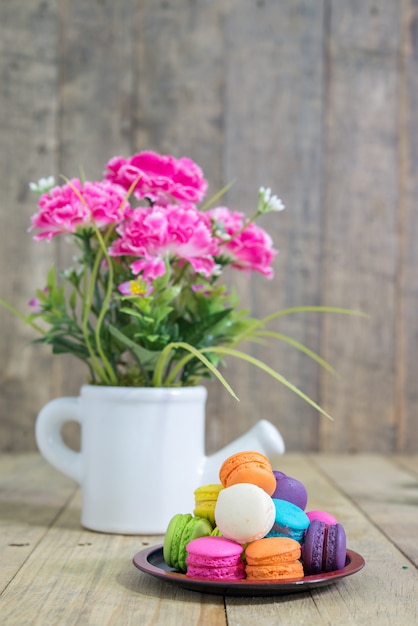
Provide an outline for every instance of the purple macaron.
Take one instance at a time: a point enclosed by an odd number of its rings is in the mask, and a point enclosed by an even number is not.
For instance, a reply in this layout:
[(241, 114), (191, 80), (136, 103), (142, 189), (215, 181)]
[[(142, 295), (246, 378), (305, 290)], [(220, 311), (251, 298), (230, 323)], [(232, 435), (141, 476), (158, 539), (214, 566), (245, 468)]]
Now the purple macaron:
[(308, 497), (306, 487), (299, 481), (281, 472), (273, 470), (276, 480), (276, 489), (271, 498), (288, 501), (294, 504), (303, 510), (306, 508)]
[(345, 531), (342, 525), (338, 523), (328, 525), (321, 521), (315, 519), (311, 523), (305, 535), (305, 539), (302, 549), (302, 557), (305, 575), (317, 574), (323, 572), (329, 572), (341, 569), (345, 566), (346, 560), (346, 536)]

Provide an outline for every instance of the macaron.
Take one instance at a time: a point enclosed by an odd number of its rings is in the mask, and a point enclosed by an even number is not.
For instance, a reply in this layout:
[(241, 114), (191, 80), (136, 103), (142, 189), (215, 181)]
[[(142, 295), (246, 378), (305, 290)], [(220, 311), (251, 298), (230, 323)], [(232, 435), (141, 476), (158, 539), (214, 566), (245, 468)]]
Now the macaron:
[(308, 497), (307, 491), (304, 485), (300, 481), (281, 472), (273, 470), (273, 473), (276, 479), (276, 488), (272, 496), (275, 499), (285, 500), (291, 502), (299, 507), (303, 510), (306, 508)]
[(223, 537), (213, 536), (208, 537), (204, 537), (193, 540), (187, 545), (187, 556), (186, 560), (187, 568), (186, 576), (196, 578), (202, 578), (216, 580), (235, 580), (245, 578), (245, 566), (242, 559), (243, 547), (239, 544)]
[(215, 509), (215, 524), (224, 537), (235, 541), (241, 544), (245, 544), (264, 537), (271, 529), (275, 520), (276, 512), (273, 500), (262, 488), (250, 483), (238, 483), (220, 491)]
[(308, 510), (307, 515), (311, 522), (314, 520), (318, 520), (323, 522), (326, 524), (336, 524), (339, 522), (338, 521), (334, 516), (327, 512), (319, 510), (312, 510), (314, 511), (309, 511)]
[(175, 570), (185, 572), (187, 567), (186, 564), (186, 558), (187, 554), (186, 549), (187, 544), (192, 540), (196, 538), (209, 535), (212, 531), (212, 526), (206, 518), (194, 517), (190, 514), (176, 514), (169, 522), (164, 538), (163, 551), (163, 556), (166, 563)]
[(220, 481), (225, 488), (240, 483), (249, 483), (254, 484), (263, 489), (270, 497), (274, 492), (276, 488), (276, 480), (269, 459), (261, 453), (252, 451), (243, 451), (235, 454), (227, 458), (223, 463), (220, 469), (219, 474)]
[(324, 522), (317, 520), (313, 520), (310, 525), (306, 533), (302, 551), (304, 570), (306, 575), (319, 574), (317, 573), (334, 571), (344, 568), (346, 561), (346, 534), (342, 525), (337, 523), (328, 525)]
[(275, 537), (271, 538), (263, 538), (248, 545), (245, 552), (246, 570), (246, 575), (247, 579), (262, 579), (266, 580), (277, 579), (290, 579), (303, 577), (304, 573), (302, 564), (300, 560), (301, 552), (301, 547), (299, 543), (293, 539), (280, 537)]
[(273, 525), (268, 534), (268, 537), (288, 537), (297, 541), (301, 544), (303, 542), (305, 531), (311, 522), (306, 514), (301, 508), (294, 504), (285, 500), (277, 499), (272, 499), (275, 509), (275, 519)]
[(194, 492), (195, 502), (195, 507), (193, 513), (195, 516), (207, 518), (214, 526), (214, 511), (219, 492), (223, 488), (222, 484), (209, 484), (198, 487)]

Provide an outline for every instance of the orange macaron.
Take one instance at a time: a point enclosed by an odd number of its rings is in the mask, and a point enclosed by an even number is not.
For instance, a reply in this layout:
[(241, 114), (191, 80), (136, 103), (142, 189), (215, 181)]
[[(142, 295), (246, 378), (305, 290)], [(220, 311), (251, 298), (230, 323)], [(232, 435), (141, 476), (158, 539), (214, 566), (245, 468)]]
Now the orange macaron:
[(270, 538), (263, 538), (253, 542), (248, 545), (245, 552), (246, 568), (246, 578), (251, 579), (265, 580), (274, 579), (280, 579), (278, 580), (299, 578), (304, 576), (303, 566), (300, 560), (301, 552), (301, 546), (297, 541), (289, 538), (281, 537), (272, 537)]
[(275, 491), (277, 484), (270, 462), (266, 456), (258, 452), (250, 451), (243, 451), (235, 454), (227, 458), (222, 465), (220, 469), (219, 476), (221, 482), (224, 487), (229, 487), (236, 484), (243, 483), (249, 483), (257, 485), (265, 491), (271, 496)]

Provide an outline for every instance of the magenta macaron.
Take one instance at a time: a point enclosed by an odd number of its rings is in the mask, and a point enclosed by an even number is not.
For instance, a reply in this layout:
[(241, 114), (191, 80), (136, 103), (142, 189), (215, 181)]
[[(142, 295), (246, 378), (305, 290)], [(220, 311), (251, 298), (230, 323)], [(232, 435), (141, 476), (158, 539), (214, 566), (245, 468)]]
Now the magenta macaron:
[(187, 556), (186, 560), (187, 568), (186, 576), (196, 578), (202, 578), (221, 581), (224, 580), (235, 580), (245, 578), (245, 566), (242, 558), (243, 548), (240, 544), (220, 536), (210, 536), (193, 539), (187, 546)]
[(329, 513), (325, 511), (319, 510), (313, 510), (306, 513), (308, 517), (311, 522), (314, 520), (318, 520), (328, 525), (332, 524), (336, 524), (339, 522), (338, 521), (334, 516)]
[(323, 572), (329, 572), (341, 569), (345, 566), (346, 560), (346, 536), (344, 528), (341, 524), (327, 524), (321, 520), (314, 519), (307, 530), (302, 548), (302, 557), (305, 575), (317, 574)]

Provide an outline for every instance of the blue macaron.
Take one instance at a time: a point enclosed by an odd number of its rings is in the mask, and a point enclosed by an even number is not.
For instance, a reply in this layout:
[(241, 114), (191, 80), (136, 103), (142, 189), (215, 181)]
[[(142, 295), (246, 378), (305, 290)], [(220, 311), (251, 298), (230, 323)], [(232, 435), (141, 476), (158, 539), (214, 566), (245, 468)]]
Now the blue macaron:
[(305, 512), (299, 507), (291, 502), (285, 500), (272, 498), (276, 511), (276, 515), (274, 525), (266, 537), (288, 537), (294, 539), (302, 544), (305, 532), (311, 522)]

